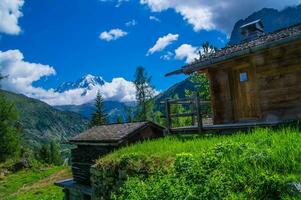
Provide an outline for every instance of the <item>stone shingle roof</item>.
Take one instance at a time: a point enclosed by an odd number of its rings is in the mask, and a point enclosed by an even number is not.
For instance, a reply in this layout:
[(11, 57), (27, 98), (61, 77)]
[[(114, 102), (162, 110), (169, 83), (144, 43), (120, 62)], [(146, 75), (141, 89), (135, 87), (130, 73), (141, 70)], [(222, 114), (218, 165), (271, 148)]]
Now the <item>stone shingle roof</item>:
[(163, 127), (151, 122), (133, 122), (135, 123), (114, 124), (98, 126), (92, 128), (80, 134), (69, 140), (70, 143), (89, 142), (94, 143), (99, 142), (103, 142), (105, 143), (110, 142), (115, 143), (113, 142), (118, 142), (124, 139), (128, 136), (145, 128), (148, 126), (157, 127), (155, 128), (163, 130)]
[(165, 75), (167, 76), (184, 73), (185, 74), (189, 74), (195, 71), (207, 68), (208, 67), (213, 64), (227, 60), (236, 57), (244, 55), (263, 49), (271, 47), (271, 46), (283, 44), (292, 41), (297, 40), (301, 40), (301, 23), (296, 25), (292, 26), (270, 33), (266, 33), (255, 39), (250, 41), (243, 42), (239, 44), (231, 46), (228, 46), (224, 48), (219, 50), (215, 53), (196, 61), (189, 64), (185, 66), (178, 70), (171, 72)]

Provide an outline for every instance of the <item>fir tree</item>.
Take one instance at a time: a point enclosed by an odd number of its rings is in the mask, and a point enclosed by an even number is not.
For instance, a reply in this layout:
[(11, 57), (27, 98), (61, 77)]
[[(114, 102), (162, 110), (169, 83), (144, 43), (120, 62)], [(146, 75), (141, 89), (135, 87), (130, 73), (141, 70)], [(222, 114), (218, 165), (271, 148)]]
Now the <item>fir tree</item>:
[(49, 164), (51, 160), (50, 155), (50, 149), (48, 144), (43, 144), (40, 149), (39, 151), (39, 155), (38, 155), (40, 162), (41, 160), (44, 164), (45, 163)]
[(126, 122), (130, 123), (133, 122), (134, 116), (134, 111), (133, 107), (129, 106), (125, 106), (124, 108), (126, 116)]
[(38, 159), (42, 162), (47, 164), (60, 165), (61, 165), (63, 161), (62, 158), (60, 151), (60, 147), (53, 141), (51, 141), (50, 144), (43, 144), (40, 149), (39, 152)]
[(151, 76), (148, 76), (148, 75), (143, 67), (139, 66), (136, 70), (134, 83), (136, 88), (137, 111), (136, 116), (136, 120), (140, 121), (144, 121), (148, 119), (148, 117), (152, 111), (153, 107), (153, 102), (154, 90), (152, 86), (151, 85)]
[[(202, 73), (203, 74), (195, 73), (189, 78), (190, 82), (194, 83), (195, 87), (193, 90), (185, 90), (185, 96), (190, 97), (198, 93), (199, 97), (204, 101), (209, 101), (211, 100), (210, 89), (209, 81), (207, 75), (208, 74)], [(201, 59), (205, 57), (207, 57), (214, 53), (219, 49), (215, 47), (208, 42), (206, 42), (202, 44), (202, 46), (199, 51), (199, 59)], [(202, 108), (203, 115), (205, 115), (208, 117), (210, 117), (212, 111), (211, 110), (211, 106), (209, 105), (203, 105)]]
[(123, 123), (123, 119), (121, 115), (117, 115), (116, 119), (116, 123), (120, 124)]
[(53, 140), (50, 144), (49, 148), (50, 156), (49, 155), (50, 159), (50, 163), (56, 165), (61, 165), (63, 161), (62, 162), (62, 157), (60, 152), (60, 148), (59, 145), (57, 145)]
[(95, 111), (92, 115), (92, 117), (90, 123), (90, 127), (96, 126), (103, 125), (107, 123), (107, 116), (104, 109), (104, 102), (103, 98), (100, 93), (98, 90), (98, 92), (95, 101), (95, 106), (96, 110)]
[[(20, 150), (20, 137), (19, 139), (20, 128), (18, 127), (17, 118), (18, 115), (16, 110), (13, 104), (7, 101), (3, 94), (0, 90), (0, 162), (2, 162), (9, 158), (19, 156)], [(3, 79), (4, 77), (0, 75), (0, 79)]]

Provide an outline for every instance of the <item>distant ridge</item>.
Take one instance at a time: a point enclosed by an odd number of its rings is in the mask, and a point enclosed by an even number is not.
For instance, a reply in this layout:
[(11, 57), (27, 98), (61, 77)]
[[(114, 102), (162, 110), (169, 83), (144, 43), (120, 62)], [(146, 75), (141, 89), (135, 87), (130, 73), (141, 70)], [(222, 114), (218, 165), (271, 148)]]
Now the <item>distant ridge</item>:
[(89, 74), (82, 77), (75, 82), (64, 82), (58, 86), (55, 90), (57, 92), (64, 92), (73, 89), (84, 89), (84, 93), (81, 95), (85, 95), (87, 91), (93, 89), (93, 87), (98, 86), (104, 85), (105, 83), (104, 79), (102, 77), (98, 76), (94, 76), (90, 74)]
[(69, 138), (74, 136), (80, 133), (85, 130), (88, 124), (88, 121), (80, 115), (76, 113), (72, 112), (66, 112), (58, 110), (43, 102), (35, 99), (29, 98), (23, 95), (10, 92), (2, 90), (0, 90), (0, 93), (4, 94), (7, 99), (11, 102), (15, 104), (17, 110), (19, 115), (19, 121), (22, 127), (22, 132), (21, 137), (25, 144), (29, 147), (38, 147), (42, 144), (54, 140), (58, 142), (64, 142)]
[(258, 19), (261, 19), (265, 27), (264, 26), (264, 31), (267, 32), (272, 32), (277, 30), (280, 29), (297, 24), (301, 22), (301, 4), (295, 7), (289, 7), (279, 11), (275, 9), (269, 8), (264, 8), (259, 11), (253, 13), (246, 18), (240, 20), (235, 24), (228, 44), (233, 45), (239, 43), (242, 39), (239, 28), (244, 24), (251, 22)]

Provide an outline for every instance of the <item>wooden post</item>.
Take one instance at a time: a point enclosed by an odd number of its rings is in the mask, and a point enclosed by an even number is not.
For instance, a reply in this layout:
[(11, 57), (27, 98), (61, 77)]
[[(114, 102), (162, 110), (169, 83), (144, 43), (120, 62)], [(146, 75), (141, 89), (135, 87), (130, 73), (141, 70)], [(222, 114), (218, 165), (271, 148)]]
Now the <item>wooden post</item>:
[(167, 127), (166, 127), (168, 135), (171, 131), (172, 125), (171, 123), (170, 110), (170, 104), (169, 99), (166, 99), (165, 104), (166, 117), (167, 123)]
[(197, 93), (195, 97), (196, 113), (197, 113), (198, 133), (201, 134), (203, 129), (202, 117), (202, 113), (201, 109), (200, 100), (198, 93)]
[[(194, 100), (192, 96), (191, 103), (191, 112), (194, 113), (195, 111)], [(195, 114), (193, 114), (192, 117), (192, 126), (195, 126)]]

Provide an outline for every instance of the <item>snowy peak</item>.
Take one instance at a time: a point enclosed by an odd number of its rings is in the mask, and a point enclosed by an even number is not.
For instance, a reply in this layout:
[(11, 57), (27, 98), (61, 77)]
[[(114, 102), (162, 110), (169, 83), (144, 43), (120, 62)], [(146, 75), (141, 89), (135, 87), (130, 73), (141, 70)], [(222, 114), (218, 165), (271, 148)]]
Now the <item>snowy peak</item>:
[(80, 89), (91, 90), (93, 87), (101, 85), (104, 85), (105, 81), (104, 80), (101, 76), (94, 76), (90, 74), (89, 74), (82, 77), (75, 82), (64, 82), (60, 85), (59, 86), (55, 91), (58, 92), (64, 92), (73, 89)]
[(91, 89), (96, 86), (99, 85), (103, 85), (105, 82), (102, 77), (98, 76), (94, 76), (89, 74), (85, 76), (84, 76), (75, 83), (76, 87), (78, 88)]

